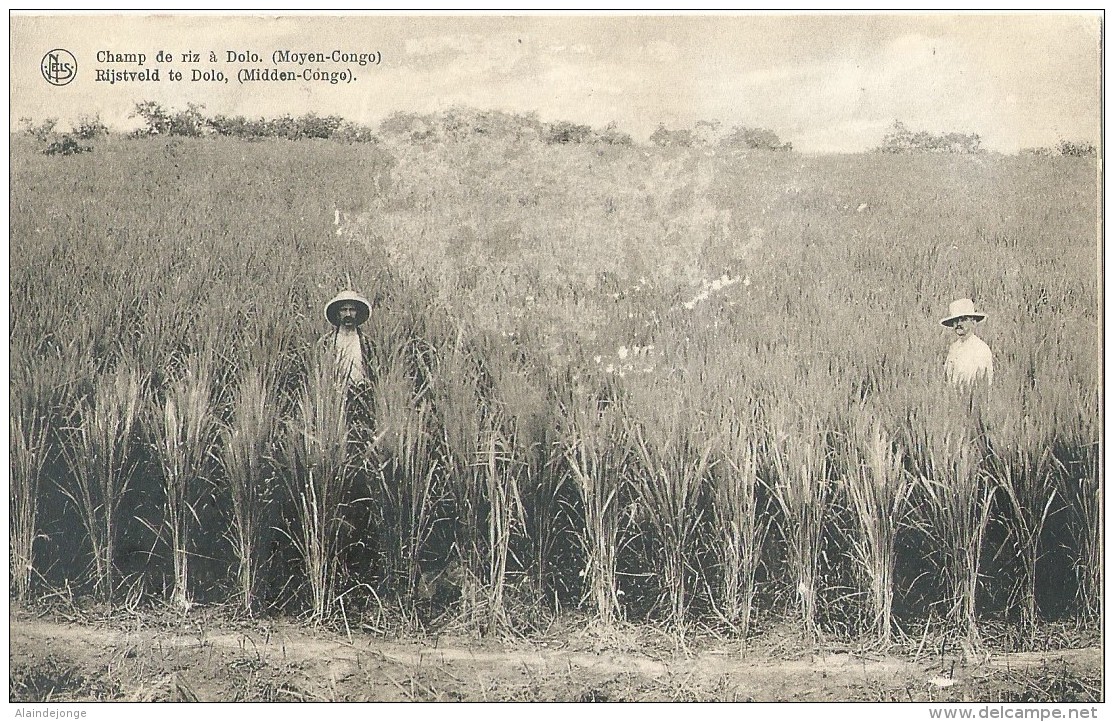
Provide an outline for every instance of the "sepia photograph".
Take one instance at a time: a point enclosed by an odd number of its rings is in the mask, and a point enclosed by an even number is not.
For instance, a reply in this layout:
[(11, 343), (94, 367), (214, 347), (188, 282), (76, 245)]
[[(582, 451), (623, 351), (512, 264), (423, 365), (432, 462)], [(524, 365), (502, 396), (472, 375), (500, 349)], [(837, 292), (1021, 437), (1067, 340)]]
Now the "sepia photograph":
[[(252, 704), (201, 708), (223, 718), (283, 702), (758, 702), (746, 714), (828, 713), (849, 702), (863, 718), (1096, 719), (1104, 702), (1103, 10), (1047, 12), (92, 12), (9, 11), (9, 713), (16, 718), (146, 717), (193, 702)], [(375, 708), (336, 706), (339, 716), (367, 717)]]

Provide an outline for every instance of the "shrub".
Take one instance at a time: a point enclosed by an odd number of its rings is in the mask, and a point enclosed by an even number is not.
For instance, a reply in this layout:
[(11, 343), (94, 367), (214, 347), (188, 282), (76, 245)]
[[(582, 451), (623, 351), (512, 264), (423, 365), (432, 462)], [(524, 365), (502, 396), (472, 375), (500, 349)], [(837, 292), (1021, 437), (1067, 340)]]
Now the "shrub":
[(99, 115), (95, 115), (91, 117), (82, 116), (79, 120), (73, 131), (73, 135), (77, 138), (83, 140), (91, 140), (109, 134), (109, 128), (101, 120)]
[(42, 152), (47, 155), (58, 155), (67, 156), (94, 151), (92, 146), (79, 143), (77, 138), (70, 134), (65, 134), (56, 140), (52, 141)]
[(1061, 140), (1057, 145), (1056, 149), (1061, 156), (1070, 157), (1086, 157), (1091, 158), (1096, 157), (1097, 151), (1095, 147), (1092, 143), (1084, 141), (1075, 141)]
[(878, 152), (898, 154), (909, 153), (954, 153), (973, 154), (981, 152), (981, 137), (977, 134), (964, 134), (955, 132), (939, 133), (932, 133), (928, 131), (911, 131), (900, 121), (895, 121), (888, 133), (884, 136), (882, 145), (875, 149)]
[(648, 140), (654, 145), (661, 147), (690, 147), (694, 144), (692, 131), (686, 129), (676, 130), (667, 129), (664, 124), (660, 124), (651, 135)]
[(37, 124), (30, 118), (24, 117), (18, 120), (24, 132), (42, 142), (46, 142), (53, 134), (58, 121), (58, 118), (48, 118)]
[(627, 133), (619, 129), (615, 121), (610, 121), (604, 129), (597, 134), (597, 138), (598, 142), (608, 145), (631, 145), (633, 142), (632, 137)]
[(564, 121), (549, 123), (544, 126), (543, 135), (546, 143), (553, 144), (586, 143), (591, 139), (593, 134), (591, 126)]

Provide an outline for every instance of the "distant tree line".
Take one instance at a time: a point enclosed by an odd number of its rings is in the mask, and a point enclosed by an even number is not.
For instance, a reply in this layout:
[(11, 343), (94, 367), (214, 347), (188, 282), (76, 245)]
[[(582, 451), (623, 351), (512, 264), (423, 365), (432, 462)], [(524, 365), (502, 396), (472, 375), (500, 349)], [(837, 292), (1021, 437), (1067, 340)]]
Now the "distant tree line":
[(1097, 150), (1094, 144), (1084, 141), (1076, 141), (1060, 140), (1055, 147), (1033, 147), (1021, 149), (1020, 154), (1025, 155), (1048, 157), (1052, 156), (1093, 158), (1097, 156)]
[(708, 147), (728, 149), (788, 152), (792, 151), (792, 144), (781, 140), (773, 130), (736, 125), (727, 130), (717, 121), (698, 121), (692, 129), (670, 129), (661, 123), (648, 140), (653, 144), (662, 147)]
[(939, 153), (972, 154), (985, 152), (981, 146), (982, 140), (978, 134), (965, 134), (956, 132), (934, 133), (922, 130), (913, 132), (900, 121), (895, 121), (883, 138), (882, 145), (876, 148), (876, 152), (896, 154), (923, 153)]
[(244, 116), (229, 116), (221, 114), (207, 116), (201, 112), (205, 107), (190, 103), (185, 110), (169, 110), (152, 100), (136, 104), (131, 116), (140, 118), (144, 124), (131, 134), (136, 137), (165, 136), (200, 137), (210, 135), (221, 135), (248, 139), (279, 138), (294, 140), (312, 138), (336, 140), (346, 142), (377, 142), (377, 137), (370, 127), (353, 123), (335, 115), (320, 116), (313, 112), (297, 117), (288, 114), (275, 118), (250, 119)]
[[(623, 146), (634, 145), (633, 138), (613, 121), (601, 128), (568, 121), (542, 122), (535, 113), (516, 113), (460, 107), (429, 113), (395, 112), (380, 122), (377, 128), (348, 121), (339, 116), (310, 113), (299, 116), (286, 115), (272, 118), (204, 114), (204, 106), (190, 103), (183, 109), (170, 109), (155, 101), (137, 102), (130, 116), (142, 122), (130, 135), (137, 138), (163, 136), (199, 137), (217, 135), (247, 139), (320, 139), (351, 143), (376, 143), (386, 140), (419, 144), (447, 142), (480, 137), (557, 145), (581, 144)], [(773, 129), (735, 125), (728, 128), (717, 121), (700, 121), (690, 128), (669, 128), (661, 123), (649, 137), (649, 143), (656, 147), (709, 148), (729, 150), (791, 152), (793, 143), (783, 142)], [(980, 135), (972, 133), (913, 131), (900, 121), (894, 121), (875, 152), (895, 154), (932, 153), (976, 154), (985, 152)], [(70, 155), (93, 151), (92, 141), (111, 132), (98, 116), (82, 117), (69, 133), (58, 132), (56, 117), (37, 123), (28, 118), (20, 118), (21, 129), (44, 144), (43, 152), (52, 155)], [(1061, 140), (1055, 147), (1022, 149), (1022, 155), (1078, 157), (1096, 157), (1097, 151), (1092, 143)]]
[(633, 145), (633, 138), (612, 122), (601, 129), (568, 121), (542, 122), (535, 113), (523, 114), (461, 107), (455, 107), (448, 110), (425, 114), (398, 111), (381, 121), (379, 128), (380, 135), (386, 138), (415, 143), (430, 143), (461, 140), (471, 137), (499, 138), (523, 142), (538, 142), (557, 145), (572, 144)]
[[(430, 113), (396, 112), (383, 119), (376, 128), (348, 121), (339, 116), (310, 113), (299, 116), (285, 115), (273, 118), (250, 118), (239, 115), (205, 115), (204, 106), (190, 103), (183, 109), (168, 108), (155, 101), (144, 101), (135, 104), (130, 116), (142, 122), (129, 136), (135, 138), (166, 136), (197, 137), (217, 135), (249, 139), (281, 138), (290, 140), (323, 139), (353, 143), (376, 143), (385, 140), (414, 143), (436, 143), (483, 137), (558, 145), (583, 144), (621, 146), (635, 145), (633, 138), (613, 121), (600, 128), (569, 121), (542, 122), (535, 113), (516, 113), (460, 107)], [(699, 121), (693, 129), (669, 130), (662, 124), (650, 138), (651, 144), (661, 147), (693, 147), (718, 146), (757, 150), (790, 151), (793, 145), (781, 141), (775, 132), (767, 129), (736, 126), (724, 132), (718, 122)], [(57, 133), (55, 118), (38, 123), (22, 118), (22, 130), (48, 145), (43, 152), (69, 154), (93, 150), (85, 141), (109, 134), (109, 129), (97, 118), (83, 119), (68, 133)]]

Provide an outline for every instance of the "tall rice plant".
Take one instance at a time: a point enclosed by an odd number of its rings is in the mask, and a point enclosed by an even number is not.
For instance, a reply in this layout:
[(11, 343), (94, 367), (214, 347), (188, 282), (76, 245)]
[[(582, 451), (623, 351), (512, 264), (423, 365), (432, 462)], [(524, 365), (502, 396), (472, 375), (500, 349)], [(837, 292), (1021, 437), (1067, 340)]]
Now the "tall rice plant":
[(684, 629), (691, 596), (691, 572), (701, 526), (707, 511), (707, 478), (714, 463), (713, 454), (715, 447), (712, 429), (706, 417), (698, 413), (681, 391), (662, 393), (660, 389), (642, 388), (634, 397), (626, 432), (631, 439), (635, 457), (636, 493), (661, 551), (663, 595), (670, 621), (679, 632)]
[(971, 414), (973, 391), (945, 389), (909, 418), (913, 456), (918, 462), (919, 489), (924, 498), (918, 523), (940, 556), (946, 601), (946, 617), (954, 630), (961, 635), (971, 649), (977, 649), (981, 643), (976, 605), (979, 582), (979, 570), (996, 490), (980, 467), (985, 447)]
[(716, 535), (713, 544), (722, 575), (720, 594), (721, 613), (724, 619), (744, 640), (749, 633), (757, 589), (757, 576), (764, 544), (771, 526), (771, 519), (762, 506), (759, 496), (761, 484), (758, 474), (758, 431), (754, 417), (741, 418), (732, 410), (724, 409), (721, 415), (722, 431), (719, 435), (718, 463), (712, 476), (713, 526)]
[(37, 535), (38, 503), (42, 479), (42, 471), (49, 449), (47, 443), (51, 423), (39, 398), (30, 398), (34, 388), (30, 379), (24, 379), (22, 384), (13, 384), (9, 413), (10, 463), (9, 506), (10, 522), (9, 526), (10, 576), (16, 599), (21, 602), (27, 601), (35, 566), (34, 545)]
[(630, 449), (619, 411), (613, 407), (600, 410), (598, 399), (589, 394), (581, 398), (575, 397), (562, 408), (562, 448), (583, 508), (584, 524), (575, 532), (585, 557), (583, 602), (590, 601), (598, 622), (606, 627), (622, 617), (622, 607), (619, 600), (618, 567), (617, 559), (622, 540), (621, 506), (627, 484), (625, 475), (629, 459)]
[(194, 357), (188, 360), (184, 374), (172, 384), (151, 425), (152, 440), (161, 470), (164, 494), (164, 525), (168, 533), (173, 572), (172, 604), (185, 612), (192, 606), (189, 584), (189, 562), (192, 551), (192, 539), (198, 519), (197, 506), (210, 480), (209, 473), (214, 454), (217, 429), (210, 393), (210, 360)]
[(784, 417), (782, 411), (774, 409), (767, 419), (767, 446), (774, 472), (773, 496), (781, 512), (782, 535), (787, 545), (787, 561), (794, 578), (796, 597), (804, 631), (810, 639), (817, 636), (817, 607), (819, 570), (825, 516), (831, 502), (831, 485), (828, 479), (829, 458), (821, 420), (814, 415), (801, 416), (791, 422)]
[(1074, 553), (1073, 565), (1077, 582), (1076, 589), (1076, 603), (1082, 617), (1089, 619), (1100, 619), (1103, 608), (1103, 531), (1104, 488), (1100, 464), (1102, 453), (1097, 392), (1078, 390), (1072, 408), (1064, 411), (1057, 426), (1063, 432), (1057, 445), (1056, 456), (1062, 460), (1063, 472), (1059, 478), (1060, 492), (1066, 506), (1068, 528)]
[(485, 623), (484, 603), (480, 596), (479, 584), (487, 573), (487, 553), (483, 542), (488, 536), (487, 520), (489, 504), (485, 494), (487, 485), (481, 453), (490, 439), (489, 427), (483, 427), (485, 406), (480, 397), (478, 380), (469, 356), (459, 343), (438, 355), (431, 379), (431, 391), (441, 434), (439, 442), (446, 465), (445, 471), (454, 512), (454, 537), (455, 553), (463, 569), (461, 593), (461, 614), (475, 627)]
[(344, 511), (352, 476), (347, 465), (348, 430), (345, 387), (337, 381), (335, 370), (328, 362), (319, 360), (311, 365), (306, 381), (296, 400), (292, 418), (287, 420), (280, 439), (287, 491), (293, 503), (294, 527), (287, 532), (303, 562), (311, 599), (311, 619), (319, 624), (332, 615), (335, 602), (335, 589), (338, 573), (341, 538), (345, 527)]
[(508, 625), (504, 601), (512, 541), (524, 528), (523, 505), (519, 489), (519, 478), (524, 466), (512, 439), (505, 435), (494, 420), (486, 420), (484, 432), (484, 444), (477, 452), (477, 464), (480, 468), (488, 507), (486, 543), (485, 605), (489, 612), (487, 623), (492, 630)]
[(904, 447), (877, 417), (872, 417), (864, 412), (854, 417), (847, 452), (849, 464), (845, 487), (855, 522), (850, 548), (855, 561), (864, 575), (874, 637), (881, 645), (889, 645), (892, 633), (894, 583), (897, 561), (897, 537), (910, 512), (913, 481), (904, 468)]
[(382, 431), (375, 444), (377, 461), (372, 477), (373, 491), (382, 524), (380, 538), (386, 562), (384, 578), (389, 587), (400, 588), (410, 598), (414, 597), (421, 574), (421, 555), (434, 530), (437, 507), (443, 495), (439, 459), (432, 434), (433, 416), (429, 402), (416, 398), (411, 381), (404, 372), (402, 361), (396, 357), (380, 368), (374, 393), (375, 417)]
[(554, 404), (548, 393), (550, 387), (538, 368), (498, 351), (498, 356), (486, 365), (493, 378), (493, 391), (498, 410), (500, 436), (514, 461), (513, 470), (518, 497), (521, 501), (521, 526), (514, 539), (520, 564), (526, 573), (526, 584), (536, 603), (546, 596), (546, 590), (553, 588), (552, 580), (556, 569), (562, 506), (567, 501), (562, 491), (568, 478), (557, 439), (558, 433)]
[(258, 580), (277, 502), (274, 487), (273, 455), (277, 423), (274, 392), (263, 372), (254, 367), (246, 372), (237, 389), (230, 422), (223, 425), (220, 431), (222, 453), (221, 462), (231, 501), (231, 524), (228, 534), (237, 563), (237, 593), (244, 612), (250, 615), (255, 608)]
[(994, 420), (991, 425), (987, 472), (1007, 503), (1004, 521), (1021, 564), (1017, 584), (1022, 631), (1029, 633), (1032, 643), (1039, 612), (1037, 601), (1037, 566), (1045, 551), (1042, 547), (1042, 536), (1049, 520), (1063, 504), (1058, 486), (1063, 470), (1061, 462), (1056, 458), (1050, 434), (1053, 414), (1037, 406), (1039, 400), (1033, 396), (1026, 397), (1015, 375), (1006, 372), (997, 379), (991, 410)]
[(75, 506), (88, 538), (93, 560), (92, 568), (95, 592), (105, 602), (111, 601), (116, 582), (115, 555), (120, 519), (120, 508), (133, 476), (136, 465), (133, 434), (140, 408), (142, 381), (135, 367), (123, 364), (113, 372), (103, 374), (95, 380), (92, 393), (79, 403), (73, 425), (62, 430), (66, 434), (62, 449), (72, 485), (61, 485), (61, 491)]

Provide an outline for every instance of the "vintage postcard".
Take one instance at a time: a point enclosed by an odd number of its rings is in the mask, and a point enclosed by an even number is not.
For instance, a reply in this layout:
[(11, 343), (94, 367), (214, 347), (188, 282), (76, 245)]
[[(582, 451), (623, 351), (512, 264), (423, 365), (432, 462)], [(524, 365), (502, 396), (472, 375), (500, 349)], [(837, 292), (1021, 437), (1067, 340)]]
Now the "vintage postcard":
[[(864, 716), (1095, 717), (1104, 698), (1102, 124), (1103, 12), (551, 13), (23, 13), (9, 14), (9, 703), (15, 717), (96, 715), (112, 702), (706, 701), (865, 702)], [(148, 708), (113, 704), (111, 714), (151, 714)]]

